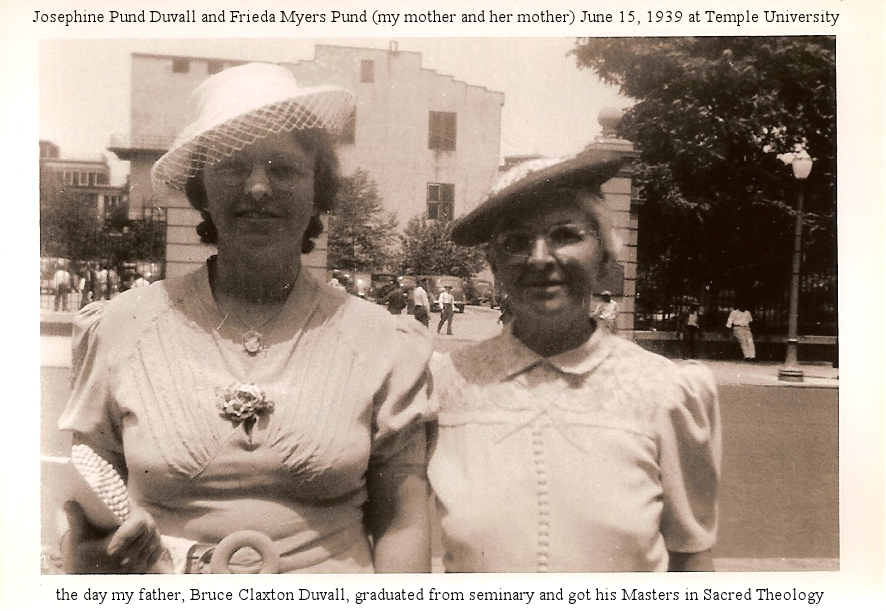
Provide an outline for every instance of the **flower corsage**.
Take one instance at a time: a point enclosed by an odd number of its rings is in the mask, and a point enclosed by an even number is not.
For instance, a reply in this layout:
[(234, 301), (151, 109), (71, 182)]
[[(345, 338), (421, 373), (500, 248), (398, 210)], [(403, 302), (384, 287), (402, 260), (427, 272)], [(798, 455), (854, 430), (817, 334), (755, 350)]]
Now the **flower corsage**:
[(243, 422), (246, 433), (251, 436), (251, 430), (257, 419), (263, 414), (272, 412), (274, 408), (274, 403), (266, 399), (264, 391), (254, 384), (244, 383), (234, 383), (220, 390), (218, 394), (218, 407), (220, 417), (231, 422), (235, 427)]

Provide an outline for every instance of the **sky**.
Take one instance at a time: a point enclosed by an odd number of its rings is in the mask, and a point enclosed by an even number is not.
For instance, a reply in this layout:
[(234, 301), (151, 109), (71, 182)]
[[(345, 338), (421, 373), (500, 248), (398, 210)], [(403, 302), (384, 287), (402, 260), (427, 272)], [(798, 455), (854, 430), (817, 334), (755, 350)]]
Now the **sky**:
[(277, 62), (291, 62), (313, 58), (315, 43), (386, 49), (393, 39), (402, 51), (422, 52), (422, 66), (477, 86), (503, 92), (501, 155), (537, 153), (553, 157), (576, 153), (601, 132), (596, 115), (605, 107), (627, 108), (632, 102), (619, 94), (617, 88), (602, 83), (591, 70), (578, 68), (573, 57), (566, 55), (574, 45), (575, 38), (358, 38), (331, 39), (59, 39), (42, 41), (39, 50), (39, 137), (60, 145), (62, 158), (97, 159), (107, 156), (112, 166), (112, 182), (123, 184), (128, 166), (106, 151), (112, 134), (129, 134), (130, 56), (134, 52)]

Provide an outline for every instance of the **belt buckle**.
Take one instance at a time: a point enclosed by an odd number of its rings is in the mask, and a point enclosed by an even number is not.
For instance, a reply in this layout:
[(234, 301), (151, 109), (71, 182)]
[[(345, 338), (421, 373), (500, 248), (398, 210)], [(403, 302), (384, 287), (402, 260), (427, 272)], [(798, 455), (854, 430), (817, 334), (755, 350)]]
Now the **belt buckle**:
[(221, 540), (218, 545), (209, 551), (210, 555), (209, 564), (210, 572), (214, 574), (228, 574), (232, 572), (229, 563), (233, 555), (239, 550), (245, 548), (251, 548), (257, 552), (261, 558), (262, 564), (259, 573), (264, 574), (275, 574), (280, 572), (280, 556), (272, 540), (264, 533), (252, 530), (243, 530), (232, 533)]

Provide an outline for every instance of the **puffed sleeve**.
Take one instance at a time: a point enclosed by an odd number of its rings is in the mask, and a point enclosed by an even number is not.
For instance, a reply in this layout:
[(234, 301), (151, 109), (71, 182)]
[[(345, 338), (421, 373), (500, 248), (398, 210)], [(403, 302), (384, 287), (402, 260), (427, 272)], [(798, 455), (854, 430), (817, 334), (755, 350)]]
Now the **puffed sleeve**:
[(88, 304), (76, 314), (73, 323), (71, 394), (65, 410), (59, 420), (59, 428), (77, 434), (94, 449), (108, 458), (121, 457), (123, 453), (119, 412), (115, 409), (109, 385), (107, 366), (108, 361), (106, 341), (103, 337), (102, 324), (105, 307), (108, 302), (101, 301)]
[(425, 425), (430, 413), (430, 397), (431, 387), (428, 363), (431, 352), (431, 343), (426, 329), (418, 322), (410, 318), (400, 316), (392, 317), (395, 329), (392, 363), (384, 386), (377, 396), (370, 462), (372, 466), (395, 464), (425, 467), (426, 461), (426, 442)]
[(681, 368), (668, 408), (661, 411), (658, 421), (660, 462), (664, 501), (661, 529), (668, 551), (688, 553), (709, 550), (716, 541), (718, 517), (717, 500), (721, 458), (721, 428), (718, 394), (713, 376), (707, 368), (700, 364), (690, 362)]

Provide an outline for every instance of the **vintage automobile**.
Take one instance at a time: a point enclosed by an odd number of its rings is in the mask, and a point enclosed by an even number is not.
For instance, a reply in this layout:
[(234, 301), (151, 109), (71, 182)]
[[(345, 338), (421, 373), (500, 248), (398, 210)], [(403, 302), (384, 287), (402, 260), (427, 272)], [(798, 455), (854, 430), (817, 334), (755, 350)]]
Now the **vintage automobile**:
[(467, 284), (465, 288), (466, 298), (466, 302), (471, 305), (495, 307), (496, 303), (495, 296), (495, 288), (491, 281), (479, 279), (472, 279)]

